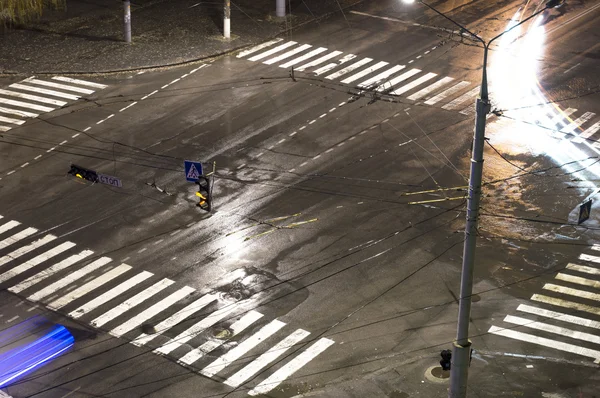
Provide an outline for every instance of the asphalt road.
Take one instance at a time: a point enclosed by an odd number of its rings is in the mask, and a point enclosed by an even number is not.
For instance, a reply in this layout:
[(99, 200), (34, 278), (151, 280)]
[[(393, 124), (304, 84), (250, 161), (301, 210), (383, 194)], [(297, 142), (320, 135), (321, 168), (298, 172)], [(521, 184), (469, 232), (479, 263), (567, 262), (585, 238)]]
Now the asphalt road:
[[(21, 108), (41, 115), (1, 135), (0, 281), (7, 304), (2, 306), (6, 327), (30, 316), (15, 294), (48, 317), (77, 331), (74, 349), (5, 390), (15, 397), (237, 397), (265, 393), (270, 396), (442, 396), (448, 381), (426, 381), (426, 369), (437, 364), (440, 351), (451, 347), (457, 318), (466, 190), (474, 115), (471, 109), (481, 77), (482, 50), (430, 11), (389, 1), (363, 5), (349, 13), (308, 26), (262, 48), (171, 70), (97, 77), (76, 77), (80, 82), (40, 77), (40, 81), (70, 85), (71, 90), (18, 79), (2, 81), (4, 90), (14, 83), (84, 94), (52, 112)], [(598, 297), (597, 216), (576, 228), (578, 204), (595, 193), (599, 170), (595, 164), (598, 96), (597, 45), (598, 2), (575, 2), (546, 16), (545, 31), (525, 31), (506, 51), (492, 47), (490, 85), (494, 114), (488, 118), (486, 160), (471, 325), (474, 354), (469, 385), (474, 395), (557, 396), (593, 396), (597, 388), (595, 356), (600, 350)], [(484, 38), (500, 33), (522, 4), (507, 2), (483, 5), (451, 1), (440, 6)], [(183, 160), (203, 161), (207, 172), (216, 164), (212, 214), (196, 207), (195, 185), (184, 180)], [(71, 162), (121, 179), (122, 188), (86, 182), (67, 175)], [(534, 99), (511, 96), (526, 84), (539, 89)], [(304, 64), (337, 50), (328, 61), (302, 68)], [(506, 68), (505, 59), (517, 60), (518, 68)], [(310, 51), (319, 51), (293, 64), (287, 64)], [(528, 54), (539, 60), (530, 69)]]

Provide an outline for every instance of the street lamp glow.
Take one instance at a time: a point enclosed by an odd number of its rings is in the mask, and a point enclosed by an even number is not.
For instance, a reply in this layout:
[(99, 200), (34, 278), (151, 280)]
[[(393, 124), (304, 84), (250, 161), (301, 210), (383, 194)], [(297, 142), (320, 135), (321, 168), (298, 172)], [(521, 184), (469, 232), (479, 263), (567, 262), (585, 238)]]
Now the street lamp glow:
[(403, 2), (407, 4), (411, 4), (415, 2), (415, 0), (403, 0)]

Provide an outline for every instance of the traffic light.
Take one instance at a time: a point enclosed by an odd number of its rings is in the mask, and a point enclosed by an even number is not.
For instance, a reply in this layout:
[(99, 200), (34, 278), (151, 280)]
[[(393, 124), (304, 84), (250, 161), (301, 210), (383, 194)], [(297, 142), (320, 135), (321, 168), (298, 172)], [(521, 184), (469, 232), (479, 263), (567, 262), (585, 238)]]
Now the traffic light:
[(447, 371), (451, 369), (451, 358), (452, 354), (451, 350), (442, 350), (441, 353), (442, 360), (440, 360), (440, 364), (443, 370)]
[(196, 194), (200, 199), (197, 206), (209, 212), (211, 211), (212, 203), (212, 185), (213, 181), (212, 178), (205, 176), (199, 176), (199, 178), (196, 182), (198, 185), (198, 190)]
[(71, 167), (69, 172), (67, 173), (79, 178), (87, 180), (95, 183), (99, 181), (98, 175), (95, 171), (87, 169), (77, 165), (71, 163)]

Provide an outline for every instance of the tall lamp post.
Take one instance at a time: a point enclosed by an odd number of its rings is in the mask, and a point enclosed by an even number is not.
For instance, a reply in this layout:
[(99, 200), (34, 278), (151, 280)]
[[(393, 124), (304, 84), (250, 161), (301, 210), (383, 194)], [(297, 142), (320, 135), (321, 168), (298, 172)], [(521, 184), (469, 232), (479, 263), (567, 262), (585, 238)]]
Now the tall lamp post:
[(527, 18), (486, 42), (486, 41), (433, 7), (420, 0), (402, 0), (406, 3), (418, 2), (448, 20), (482, 44), (484, 50), (483, 59), (483, 68), (480, 94), (476, 101), (476, 118), (470, 170), (469, 187), (462, 266), (457, 333), (456, 340), (453, 345), (449, 398), (461, 398), (466, 397), (468, 369), (470, 363), (471, 345), (469, 338), (469, 330), (476, 238), (476, 233), (481, 192), (486, 116), (491, 107), (488, 96), (487, 73), (487, 61), (489, 46), (498, 38), (550, 8), (555, 8), (561, 6), (565, 0), (548, 0), (544, 8), (539, 10)]

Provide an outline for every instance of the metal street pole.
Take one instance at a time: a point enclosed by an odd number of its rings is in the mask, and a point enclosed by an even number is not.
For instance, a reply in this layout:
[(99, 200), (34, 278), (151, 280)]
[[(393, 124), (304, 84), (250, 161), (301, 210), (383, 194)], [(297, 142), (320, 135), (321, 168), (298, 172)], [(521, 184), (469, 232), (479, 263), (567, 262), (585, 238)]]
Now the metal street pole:
[(229, 39), (230, 39), (230, 19), (231, 13), (230, 0), (224, 0), (224, 26), (223, 30), (224, 34), (224, 38)]
[(124, 38), (125, 42), (130, 43), (131, 41), (131, 17), (130, 4), (130, 0), (125, 0), (123, 1), (124, 7)]
[(279, 17), (285, 17), (286, 14), (285, 3), (286, 0), (276, 0), (276, 16)]

